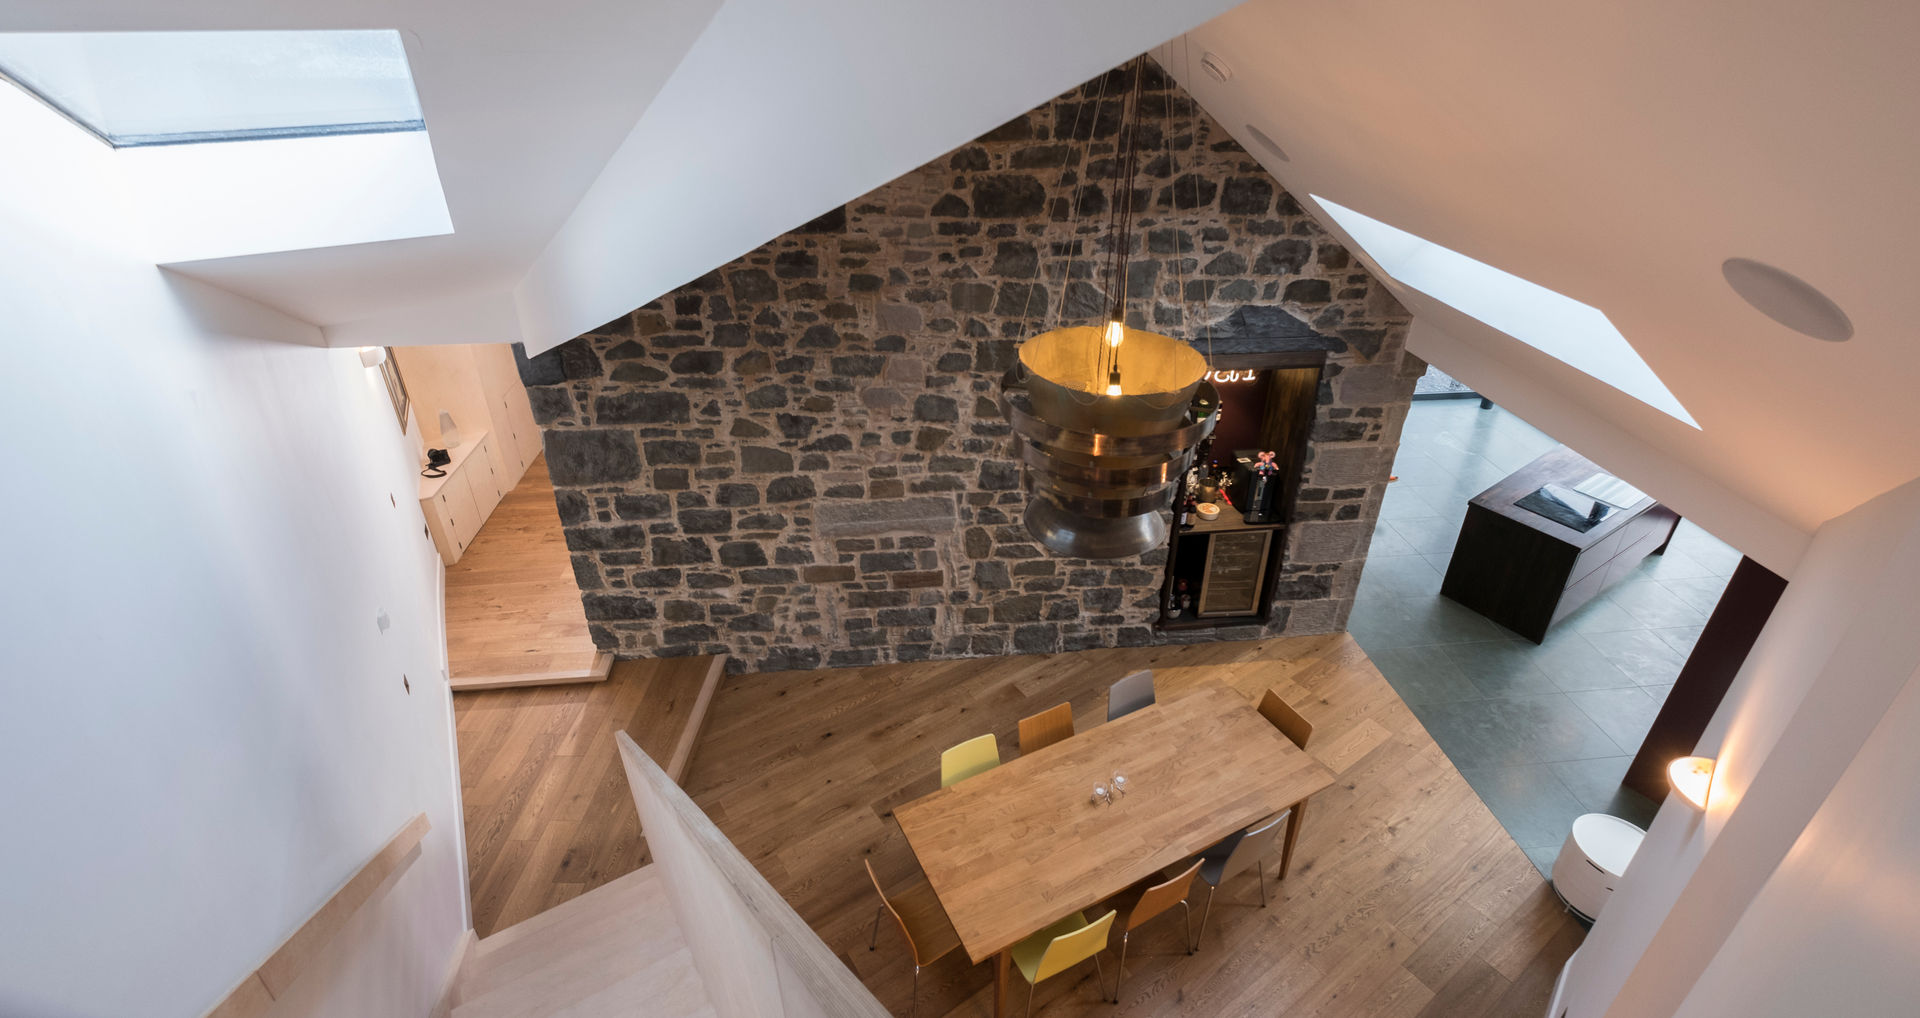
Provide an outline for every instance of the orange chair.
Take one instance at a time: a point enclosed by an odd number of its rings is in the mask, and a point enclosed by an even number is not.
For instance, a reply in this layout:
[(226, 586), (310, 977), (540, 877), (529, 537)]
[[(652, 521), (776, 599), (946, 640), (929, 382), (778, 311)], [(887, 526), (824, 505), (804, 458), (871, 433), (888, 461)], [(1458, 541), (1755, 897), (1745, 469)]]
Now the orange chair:
[(917, 982), (922, 969), (960, 946), (960, 939), (928, 882), (922, 877), (890, 898), (883, 890), (869, 860), (863, 860), (870, 878), (883, 903), (876, 912), (869, 951), (876, 949), (881, 913), (890, 913), (909, 944), (914, 960), (913, 993), (909, 1016), (917, 1009)]
[(1072, 707), (1069, 703), (1063, 703), (1044, 711), (1020, 720), (1018, 727), (1020, 751), (1023, 756), (1068, 738), (1074, 735)]
[[(1274, 689), (1266, 692), (1258, 709), (1261, 714), (1301, 750), (1305, 751), (1315, 727), (1296, 710), (1282, 699)], [(1292, 805), (1289, 809), (1291, 815), (1285, 835), (1277, 878), (1285, 879), (1288, 874), (1304, 812), (1305, 799)]]
[(1119, 923), (1122, 930), (1122, 940), (1114, 998), (1118, 1002), (1125, 972), (1124, 966), (1131, 932), (1150, 920), (1170, 910), (1176, 904), (1184, 908), (1183, 931), (1189, 955), (1198, 950), (1192, 932), (1189, 899), (1193, 882), (1202, 865), (1202, 860), (1197, 858), (1184, 871), (1160, 883), (1151, 885), (1130, 893), (1125, 903), (1126, 915)]

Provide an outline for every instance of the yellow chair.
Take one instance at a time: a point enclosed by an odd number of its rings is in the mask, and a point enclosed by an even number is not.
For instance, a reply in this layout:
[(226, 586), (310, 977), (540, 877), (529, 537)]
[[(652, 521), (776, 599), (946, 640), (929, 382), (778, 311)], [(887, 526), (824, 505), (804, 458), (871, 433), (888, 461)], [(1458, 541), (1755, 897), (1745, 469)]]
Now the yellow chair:
[(1192, 884), (1202, 865), (1202, 860), (1197, 858), (1184, 871), (1160, 883), (1129, 892), (1125, 901), (1126, 917), (1118, 923), (1122, 929), (1122, 939), (1114, 997), (1116, 1004), (1119, 999), (1130, 933), (1148, 921), (1170, 910), (1176, 904), (1184, 908), (1183, 932), (1189, 955), (1198, 948), (1193, 939), (1189, 901)]
[(990, 733), (969, 740), (945, 750), (941, 756), (941, 787), (944, 788), (998, 766), (1000, 762), (996, 737)]
[[(1282, 699), (1275, 690), (1268, 689), (1258, 709), (1262, 715), (1301, 750), (1306, 750), (1314, 729), (1312, 723)], [(1306, 803), (1303, 799), (1289, 808), (1291, 814), (1283, 841), (1281, 860), (1276, 879), (1285, 879), (1289, 872)]]
[(1020, 941), (1011, 948), (1012, 962), (1030, 984), (1026, 1013), (1030, 1018), (1036, 983), (1093, 958), (1096, 965), (1102, 999), (1106, 999), (1103, 967), (1099, 962), (1098, 953), (1105, 948), (1117, 913), (1111, 911), (1089, 924), (1082, 913), (1075, 912)]
[(870, 878), (883, 903), (876, 912), (869, 951), (876, 949), (881, 913), (890, 913), (909, 944), (914, 960), (913, 986), (909, 1018), (917, 1008), (917, 982), (922, 969), (960, 946), (960, 939), (928, 882), (923, 877), (890, 897), (884, 892), (869, 860), (863, 860)]
[(1045, 747), (1061, 741), (1074, 735), (1073, 715), (1070, 703), (1062, 703), (1050, 709), (1020, 720), (1018, 727), (1020, 751), (1023, 756)]

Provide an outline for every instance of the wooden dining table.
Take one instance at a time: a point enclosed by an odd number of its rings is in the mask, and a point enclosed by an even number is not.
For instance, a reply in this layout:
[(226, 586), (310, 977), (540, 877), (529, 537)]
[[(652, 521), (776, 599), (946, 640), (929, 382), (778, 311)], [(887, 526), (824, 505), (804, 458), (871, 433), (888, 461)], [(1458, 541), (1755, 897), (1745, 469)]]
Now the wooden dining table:
[[(1205, 682), (1183, 693), (1019, 758), (896, 808), (895, 817), (968, 955), (976, 964), (996, 956), (995, 1016), (1005, 1015), (1011, 946), (1067, 914), (1087, 909), (1257, 821), (1332, 785), (1334, 774), (1284, 737), (1237, 692), (1218, 682)], [(1095, 799), (1095, 786), (1112, 786), (1115, 773), (1124, 775), (1127, 791), (1109, 804)]]

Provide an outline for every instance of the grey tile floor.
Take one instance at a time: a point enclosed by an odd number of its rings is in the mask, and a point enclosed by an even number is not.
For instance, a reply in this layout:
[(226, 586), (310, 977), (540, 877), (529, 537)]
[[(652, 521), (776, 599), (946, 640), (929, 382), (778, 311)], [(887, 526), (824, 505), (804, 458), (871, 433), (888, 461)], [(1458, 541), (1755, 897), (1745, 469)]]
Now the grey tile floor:
[(1388, 490), (1348, 629), (1491, 810), (1545, 874), (1577, 815), (1604, 811), (1646, 826), (1656, 805), (1618, 784), (1740, 558), (1740, 553), (1684, 520), (1665, 555), (1650, 557), (1633, 575), (1553, 628), (1538, 646), (1438, 594), (1469, 498), (1558, 444), (1502, 408), (1481, 410), (1476, 399), (1417, 401), (1410, 412)]

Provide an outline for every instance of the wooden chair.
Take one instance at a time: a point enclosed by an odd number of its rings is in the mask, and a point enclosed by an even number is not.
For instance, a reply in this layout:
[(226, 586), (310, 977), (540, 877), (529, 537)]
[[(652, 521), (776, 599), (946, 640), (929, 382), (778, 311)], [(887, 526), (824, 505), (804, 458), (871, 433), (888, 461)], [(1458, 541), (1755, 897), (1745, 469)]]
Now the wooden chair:
[(1135, 672), (1124, 677), (1110, 687), (1108, 699), (1107, 720), (1111, 721), (1155, 703), (1152, 671), (1148, 669)]
[[(1257, 710), (1302, 751), (1306, 750), (1314, 729), (1313, 724), (1282, 699), (1275, 690), (1269, 689), (1265, 694)], [(1289, 873), (1300, 826), (1303, 820), (1306, 801), (1302, 800), (1289, 807), (1291, 818), (1285, 835), (1277, 878), (1284, 880)]]
[(1131, 932), (1150, 920), (1169, 911), (1176, 904), (1183, 908), (1183, 933), (1189, 955), (1197, 949), (1192, 933), (1189, 899), (1193, 882), (1204, 861), (1197, 858), (1184, 871), (1162, 882), (1130, 892), (1123, 902), (1127, 914), (1119, 923), (1122, 930), (1122, 946), (1120, 951), (1114, 998), (1118, 1002), (1124, 977), (1124, 966)]
[(922, 969), (960, 946), (960, 939), (928, 882), (923, 877), (889, 897), (882, 888), (869, 860), (863, 860), (871, 881), (882, 902), (876, 913), (869, 951), (876, 950), (881, 913), (890, 913), (911, 948), (914, 964), (913, 988), (909, 1016), (917, 1009), (917, 982)]
[(1080, 912), (1072, 913), (1017, 943), (1010, 950), (1013, 964), (1030, 983), (1026, 1012), (1030, 1018), (1035, 988), (1038, 982), (1071, 968), (1091, 958), (1096, 965), (1102, 999), (1106, 999), (1103, 968), (1097, 954), (1106, 947), (1117, 912), (1110, 911), (1090, 924)]
[(945, 788), (965, 779), (996, 767), (1000, 762), (996, 737), (989, 733), (968, 740), (944, 751), (941, 756), (941, 787)]
[(1199, 935), (1203, 939), (1215, 890), (1226, 880), (1252, 868), (1259, 875), (1262, 907), (1268, 907), (1264, 883), (1264, 862), (1281, 830), (1290, 817), (1291, 810), (1284, 810), (1263, 820), (1255, 826), (1228, 838), (1201, 854), (1198, 876), (1210, 886)]
[(1023, 756), (1045, 747), (1064, 740), (1074, 735), (1073, 716), (1070, 703), (1063, 703), (1044, 711), (1020, 720), (1018, 727), (1020, 751)]

